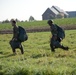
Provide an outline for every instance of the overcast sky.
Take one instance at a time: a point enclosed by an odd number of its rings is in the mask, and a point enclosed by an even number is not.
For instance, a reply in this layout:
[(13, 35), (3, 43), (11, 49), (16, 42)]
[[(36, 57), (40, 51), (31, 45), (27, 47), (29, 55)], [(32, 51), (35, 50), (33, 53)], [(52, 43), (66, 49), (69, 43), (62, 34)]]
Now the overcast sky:
[(47, 8), (49, 7), (50, 8), (54, 5), (59, 7), (65, 11), (76, 11), (76, 0), (0, 0), (0, 21), (8, 19), (9, 21), (11, 18), (16, 19), (16, 18), (20, 20), (24, 20), (24, 21), (29, 19), (30, 16), (32, 16), (37, 20), (42, 20), (42, 15)]

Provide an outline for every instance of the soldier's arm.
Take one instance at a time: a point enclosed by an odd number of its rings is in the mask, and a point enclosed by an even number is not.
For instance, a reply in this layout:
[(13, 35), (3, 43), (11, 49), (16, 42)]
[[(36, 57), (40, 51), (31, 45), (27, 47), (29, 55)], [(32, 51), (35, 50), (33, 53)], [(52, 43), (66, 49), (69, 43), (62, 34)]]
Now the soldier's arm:
[(58, 33), (56, 25), (55, 24), (53, 30), (54, 32), (53, 37), (56, 41), (57, 39), (57, 35)]
[(17, 40), (19, 32), (18, 28), (17, 27), (13, 29), (13, 38), (11, 39), (16, 40)]
[(57, 34), (58, 33), (57, 28), (56, 24), (55, 26), (54, 24), (54, 32)]

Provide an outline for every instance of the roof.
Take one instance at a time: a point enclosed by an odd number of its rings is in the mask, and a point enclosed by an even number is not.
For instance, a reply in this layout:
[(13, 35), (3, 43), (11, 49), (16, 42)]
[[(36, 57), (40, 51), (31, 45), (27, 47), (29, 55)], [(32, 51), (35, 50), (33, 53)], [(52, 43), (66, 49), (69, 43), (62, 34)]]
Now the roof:
[(43, 16), (49, 9), (51, 12), (50, 8), (45, 9), (47, 10), (41, 15)]
[(57, 6), (52, 6), (51, 8), (47, 8), (46, 11), (41, 15), (44, 15), (48, 10), (51, 11), (56, 15), (59, 15), (57, 14), (62, 13), (67, 16), (69, 15), (67, 12), (61, 9)]
[(59, 13), (63, 11), (57, 6), (52, 6), (52, 8), (53, 8), (59, 12)]
[(68, 15), (68, 13), (61, 9), (57, 6), (52, 6), (52, 8), (53, 8), (59, 12), (60, 14), (62, 12), (66, 15)]
[(57, 12), (52, 6), (50, 9), (50, 10), (57, 15), (59, 14), (58, 10)]

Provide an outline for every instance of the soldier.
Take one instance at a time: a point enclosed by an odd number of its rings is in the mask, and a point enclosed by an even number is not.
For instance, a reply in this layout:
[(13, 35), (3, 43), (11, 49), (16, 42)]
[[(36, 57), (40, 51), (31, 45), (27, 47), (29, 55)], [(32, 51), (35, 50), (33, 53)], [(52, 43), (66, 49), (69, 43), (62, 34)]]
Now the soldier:
[(13, 37), (11, 41), (10, 42), (11, 47), (14, 54), (16, 54), (16, 49), (19, 48), (20, 49), (22, 54), (24, 54), (23, 48), (21, 44), (21, 41), (18, 40), (19, 30), (18, 26), (17, 25), (15, 20), (12, 20), (11, 23), (13, 27)]
[(65, 38), (65, 33), (63, 29), (55, 24), (54, 24), (52, 20), (48, 20), (48, 24), (49, 24), (52, 35), (52, 37), (50, 41), (50, 45), (52, 53), (53, 52), (55, 52), (55, 49), (58, 48), (62, 48), (64, 50), (68, 50), (68, 47), (65, 47), (59, 43)]

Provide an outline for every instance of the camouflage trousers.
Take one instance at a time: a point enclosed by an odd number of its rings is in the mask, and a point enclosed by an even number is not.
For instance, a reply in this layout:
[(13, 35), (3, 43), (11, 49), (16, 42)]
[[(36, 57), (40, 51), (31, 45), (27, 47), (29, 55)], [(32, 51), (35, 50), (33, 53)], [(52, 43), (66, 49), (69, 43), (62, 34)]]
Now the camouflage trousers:
[(50, 45), (52, 53), (53, 52), (55, 52), (55, 48), (60, 48), (64, 50), (68, 50), (70, 48), (66, 46), (66, 47), (62, 45), (61, 44), (62, 39), (61, 39), (57, 37), (56, 40), (53, 36), (50, 41)]
[(13, 50), (14, 49), (19, 48), (21, 44), (21, 42), (17, 41), (13, 40), (15, 41), (12, 40), (9, 42)]
[(56, 39), (55, 40), (53, 36), (50, 40), (50, 46), (55, 49), (56, 48), (61, 48), (61, 46), (62, 46), (60, 42), (62, 41), (58, 38)]
[(16, 50), (15, 49), (19, 48), (20, 49), (22, 54), (24, 54), (24, 51), (20, 41), (12, 40), (8, 43), (10, 43), (13, 53), (16, 53)]

